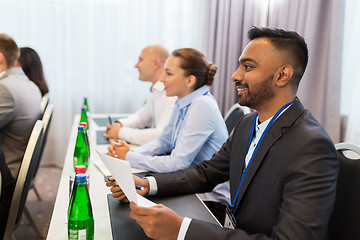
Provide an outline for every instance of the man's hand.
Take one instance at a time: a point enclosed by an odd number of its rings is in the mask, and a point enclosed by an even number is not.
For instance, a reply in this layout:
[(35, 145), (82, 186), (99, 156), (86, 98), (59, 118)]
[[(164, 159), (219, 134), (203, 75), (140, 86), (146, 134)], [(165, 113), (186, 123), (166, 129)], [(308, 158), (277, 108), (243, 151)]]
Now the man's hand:
[[(118, 201), (124, 202), (128, 202), (128, 200), (125, 195), (124, 193), (117, 183), (113, 177), (112, 176), (106, 184), (107, 187), (111, 187), (112, 197), (117, 198)], [(136, 185), (144, 188), (144, 190), (136, 190), (137, 193), (143, 196), (147, 195), (149, 193), (150, 187), (149, 182), (146, 178), (144, 179), (138, 177), (134, 175), (133, 176), (135, 184)]]
[(119, 122), (115, 122), (111, 124), (107, 124), (106, 129), (106, 133), (105, 137), (108, 139), (112, 139), (117, 140), (118, 138), (119, 131), (122, 126), (123, 125)]
[(179, 216), (176, 212), (160, 204), (150, 208), (137, 206), (134, 202), (131, 202), (130, 205), (131, 210), (130, 217), (134, 219), (143, 229), (145, 233), (149, 238), (156, 239), (172, 239), (176, 240), (184, 217)]
[(124, 160), (125, 160), (126, 155), (129, 150), (130, 152), (130, 148), (129, 145), (125, 142), (127, 141), (119, 140), (115, 142), (110, 142), (110, 144), (108, 148), (108, 152), (107, 155)]

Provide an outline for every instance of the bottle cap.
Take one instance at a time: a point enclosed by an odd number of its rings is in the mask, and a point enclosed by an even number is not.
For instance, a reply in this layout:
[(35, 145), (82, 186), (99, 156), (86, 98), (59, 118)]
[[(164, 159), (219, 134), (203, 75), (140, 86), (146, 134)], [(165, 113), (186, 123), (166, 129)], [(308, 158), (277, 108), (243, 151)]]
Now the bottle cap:
[(85, 122), (80, 122), (80, 125), (85, 127), (86, 128), (87, 127), (87, 123)]
[(80, 174), (76, 174), (75, 177), (75, 182), (79, 183), (83, 183), (86, 182), (87, 178), (86, 174), (82, 173), (78, 173)]
[(86, 166), (82, 165), (77, 165), (79, 166), (75, 166), (75, 173), (77, 174), (81, 173), (85, 173), (86, 171)]
[(85, 127), (83, 126), (78, 126), (78, 131), (84, 131)]

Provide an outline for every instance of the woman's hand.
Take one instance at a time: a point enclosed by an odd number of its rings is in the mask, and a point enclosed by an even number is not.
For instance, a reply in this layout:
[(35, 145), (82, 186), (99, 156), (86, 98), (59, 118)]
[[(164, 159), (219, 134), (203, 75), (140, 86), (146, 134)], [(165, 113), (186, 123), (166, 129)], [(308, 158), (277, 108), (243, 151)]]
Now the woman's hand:
[(124, 160), (125, 160), (126, 154), (130, 151), (130, 147), (129, 146), (126, 142), (127, 141), (119, 140), (117, 141), (111, 141), (109, 147), (108, 146), (108, 151), (107, 155)]

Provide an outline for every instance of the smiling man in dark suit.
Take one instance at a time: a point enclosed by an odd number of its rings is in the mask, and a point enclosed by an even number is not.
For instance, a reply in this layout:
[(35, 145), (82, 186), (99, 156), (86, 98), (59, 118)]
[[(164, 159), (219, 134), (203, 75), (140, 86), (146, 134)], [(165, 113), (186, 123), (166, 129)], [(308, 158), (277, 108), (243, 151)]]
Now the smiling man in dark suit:
[[(273, 29), (252, 27), (248, 33), (250, 41), (239, 58), (239, 67), (232, 77), (238, 92), (240, 104), (253, 108), (258, 112), (245, 115), (240, 119), (233, 133), (219, 151), (213, 155), (212, 159), (190, 168), (172, 173), (158, 174), (146, 179), (135, 178), (135, 183), (146, 188), (139, 194), (173, 195), (211, 191), (217, 184), (230, 180), (231, 196), (232, 205), (228, 207), (226, 224), (227, 229), (194, 219), (184, 218), (160, 204), (151, 208), (138, 207), (135, 203), (129, 203), (132, 210), (130, 216), (135, 219), (149, 237), (156, 239), (289, 239), (294, 240), (327, 239), (327, 223), (335, 201), (335, 191), (338, 172), (338, 159), (333, 143), (328, 135), (308, 110), (305, 109), (295, 94), (308, 62), (308, 50), (304, 39), (295, 32)], [(112, 187), (113, 196), (120, 200), (124, 198), (122, 191), (113, 183), (106, 184)]]

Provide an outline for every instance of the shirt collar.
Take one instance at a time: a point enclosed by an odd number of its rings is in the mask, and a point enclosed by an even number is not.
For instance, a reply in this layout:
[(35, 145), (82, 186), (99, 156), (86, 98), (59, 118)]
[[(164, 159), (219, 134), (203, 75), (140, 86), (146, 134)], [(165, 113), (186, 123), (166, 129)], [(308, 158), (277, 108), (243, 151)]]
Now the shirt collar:
[(159, 80), (154, 83), (156, 84), (153, 84), (151, 88), (151, 92), (154, 91), (160, 91), (164, 90), (164, 84)]
[(19, 74), (24, 74), (24, 73), (21, 67), (13, 67), (9, 69), (1, 74), (0, 75), (0, 79), (2, 79), (10, 75)]
[(209, 90), (209, 89), (205, 84), (203, 87), (199, 88), (191, 93), (182, 98), (177, 100), (176, 103), (177, 108), (182, 109), (190, 105), (193, 100), (198, 97), (202, 95), (205, 95)]
[(263, 122), (259, 124), (259, 119), (257, 116), (255, 131), (256, 129), (256, 134), (260, 133), (258, 132), (262, 133), (266, 128), (270, 121), (271, 121), (272, 117)]
[[(259, 119), (257, 115), (256, 124), (256, 128), (255, 126), (256, 133), (261, 132), (263, 132), (273, 117), (270, 118), (263, 122), (259, 124)], [(277, 118), (278, 118), (293, 104), (291, 104), (281, 112)], [(276, 118), (275, 121), (277, 120)]]

